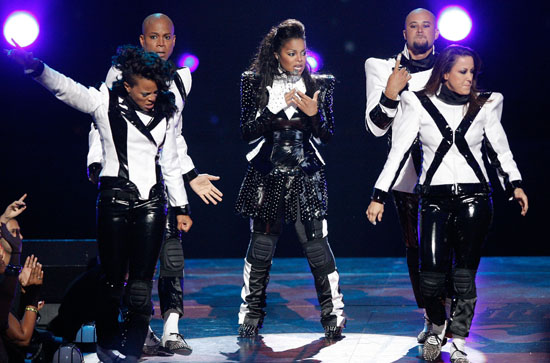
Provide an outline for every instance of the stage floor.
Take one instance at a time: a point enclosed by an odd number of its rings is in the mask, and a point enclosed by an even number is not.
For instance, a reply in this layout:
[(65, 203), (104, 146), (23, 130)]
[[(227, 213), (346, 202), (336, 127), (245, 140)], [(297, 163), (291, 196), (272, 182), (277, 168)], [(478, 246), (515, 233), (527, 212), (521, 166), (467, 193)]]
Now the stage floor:
[[(423, 324), (422, 313), (415, 305), (404, 258), (338, 258), (337, 262), (348, 321), (344, 339), (332, 344), (326, 341), (319, 320), (319, 309), (311, 275), (305, 258), (277, 258), (274, 262), (267, 294), (267, 314), (260, 338), (253, 342), (237, 339), (237, 319), (242, 281), (243, 259), (187, 260), (185, 268), (185, 316), (180, 321), (180, 330), (194, 350), (190, 356), (156, 357), (144, 357), (143, 361), (152, 362), (420, 362), (421, 351), (415, 338)], [(478, 302), (472, 328), (467, 343), (467, 352), (472, 362), (550, 362), (550, 257), (483, 257), (477, 277)], [(156, 314), (151, 325), (159, 337), (163, 334), (155, 285), (154, 294)], [(443, 348), (442, 361), (450, 362), (447, 345)], [(86, 362), (97, 362), (96, 354), (86, 355)]]

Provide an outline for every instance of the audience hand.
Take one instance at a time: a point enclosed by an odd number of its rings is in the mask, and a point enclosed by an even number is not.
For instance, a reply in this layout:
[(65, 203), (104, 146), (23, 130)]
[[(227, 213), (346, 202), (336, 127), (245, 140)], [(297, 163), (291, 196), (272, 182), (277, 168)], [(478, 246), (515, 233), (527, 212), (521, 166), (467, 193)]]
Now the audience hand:
[(38, 258), (33, 255), (27, 257), (22, 269), (19, 275), (19, 281), (22, 287), (28, 286), (31, 275), (33, 268), (36, 268), (37, 264), (37, 259)]

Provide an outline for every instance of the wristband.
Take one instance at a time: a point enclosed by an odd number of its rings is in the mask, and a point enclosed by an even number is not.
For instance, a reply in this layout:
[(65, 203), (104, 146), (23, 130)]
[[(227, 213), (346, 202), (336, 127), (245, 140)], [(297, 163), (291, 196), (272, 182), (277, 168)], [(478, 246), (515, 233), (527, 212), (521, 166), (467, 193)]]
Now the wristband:
[(31, 311), (38, 314), (38, 309), (36, 307), (32, 306), (28, 305), (30, 306), (26, 306), (25, 311)]

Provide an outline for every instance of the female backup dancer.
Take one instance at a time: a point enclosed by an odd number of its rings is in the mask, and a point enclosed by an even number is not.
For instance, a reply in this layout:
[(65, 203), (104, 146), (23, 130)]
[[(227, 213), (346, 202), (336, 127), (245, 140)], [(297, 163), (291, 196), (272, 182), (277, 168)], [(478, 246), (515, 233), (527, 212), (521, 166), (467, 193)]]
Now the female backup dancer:
[(407, 92), (402, 93), (403, 111), (395, 120), (392, 147), (384, 168), (376, 183), (372, 200), (367, 211), (368, 219), (374, 224), (382, 218), (385, 197), (416, 136), (419, 135), (423, 152), (422, 170), (417, 188), (421, 196), (419, 225), (421, 268), (421, 289), (428, 317), (433, 323), (433, 328), (424, 344), (423, 354), (425, 360), (434, 360), (439, 356), (446, 327), (445, 309), (440, 300), (445, 290), (445, 275), (451, 263), (450, 254), (454, 251), (455, 261), (452, 271), (452, 283), (456, 306), (452, 315), (449, 328), (453, 336), (451, 351), (451, 362), (469, 362), (464, 352), (465, 340), (469, 333), (477, 298), (475, 278), (481, 255), (481, 246), (487, 235), (492, 216), (491, 189), (482, 158), (482, 143), (486, 145), (487, 153), (498, 170), (505, 188), (522, 207), (521, 214), (525, 215), (528, 208), (528, 199), (521, 187), (521, 177), (509, 147), (506, 136), (500, 121), (504, 97), (498, 93), (479, 93), (476, 88), (476, 79), (480, 66), (480, 59), (474, 51), (462, 46), (453, 45), (446, 48), (439, 56), (435, 63), (432, 74), (424, 90), (415, 93)]
[(265, 314), (266, 292), (272, 259), (284, 222), (293, 222), (304, 252), (308, 260), (314, 279), (321, 310), (321, 321), (328, 339), (339, 339), (345, 323), (343, 312), (343, 298), (339, 288), (339, 277), (327, 237), (327, 191), (323, 160), (310, 139), (326, 143), (333, 134), (332, 96), (334, 83), (333, 76), (310, 75), (306, 61), (305, 29), (303, 23), (289, 18), (271, 29), (261, 42), (256, 56), (249, 70), (243, 73), (241, 79), (241, 132), (245, 142), (261, 141), (247, 156), (249, 166), (241, 187), (236, 205), (237, 213), (251, 218), (251, 237), (244, 267), (244, 283), (241, 295), (243, 300), (239, 314), (239, 336), (244, 337), (255, 337), (262, 326)]
[[(103, 271), (101, 293), (98, 297), (99, 316), (96, 322), (98, 339), (97, 352), (101, 362), (125, 361), (134, 362), (140, 357), (147, 330), (152, 307), (151, 302), (152, 278), (161, 246), (166, 219), (166, 198), (162, 180), (166, 183), (170, 205), (178, 209), (178, 227), (185, 230), (188, 219), (188, 203), (179, 166), (172, 117), (176, 109), (173, 95), (167, 91), (173, 72), (171, 66), (157, 55), (132, 46), (119, 47), (113, 62), (122, 72), (122, 79), (114, 83), (110, 90), (104, 84), (98, 89), (85, 87), (50, 68), (22, 49), (15, 49), (8, 52), (8, 56), (24, 66), (26, 71), (59, 99), (78, 110), (92, 115), (101, 137), (104, 159), (97, 204), (98, 247)], [(120, 344), (119, 339), (118, 310), (123, 292), (128, 312)], [(125, 275), (128, 270), (129, 276), (128, 282), (124, 290)], [(126, 357), (117, 353), (120, 346)]]

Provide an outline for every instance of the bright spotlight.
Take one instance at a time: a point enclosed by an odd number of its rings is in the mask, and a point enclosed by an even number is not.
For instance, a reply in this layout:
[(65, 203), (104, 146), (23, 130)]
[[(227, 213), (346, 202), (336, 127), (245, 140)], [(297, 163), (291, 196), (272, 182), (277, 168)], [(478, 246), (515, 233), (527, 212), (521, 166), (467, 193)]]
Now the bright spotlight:
[(462, 40), (468, 36), (472, 27), (472, 21), (469, 15), (465, 9), (457, 5), (453, 5), (444, 8), (440, 13), (438, 20), (438, 26), (441, 36), (452, 41), (458, 41)]
[(32, 44), (37, 39), (39, 32), (39, 26), (37, 21), (33, 15), (25, 11), (16, 11), (10, 14), (4, 24), (3, 30), (6, 41), (15, 47), (16, 46), (13, 40), (22, 47), (25, 47)]
[(309, 49), (307, 51), (307, 56), (306, 60), (310, 67), (312, 72), (316, 72), (320, 69), (322, 68), (323, 64), (321, 56), (316, 52)]
[(179, 59), (178, 64), (181, 67), (188, 67), (190, 70), (190, 72), (194, 72), (197, 68), (199, 65), (199, 61), (198, 57), (192, 54), (188, 53), (183, 53)]

